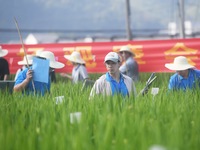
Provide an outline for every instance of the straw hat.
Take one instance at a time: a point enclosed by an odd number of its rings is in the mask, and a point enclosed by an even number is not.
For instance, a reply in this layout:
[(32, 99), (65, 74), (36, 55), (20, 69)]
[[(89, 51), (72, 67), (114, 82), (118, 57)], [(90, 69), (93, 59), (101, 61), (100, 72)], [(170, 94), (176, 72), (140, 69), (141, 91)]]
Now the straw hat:
[(119, 55), (115, 52), (110, 52), (105, 56), (104, 63), (109, 60), (115, 62), (116, 63), (121, 61)]
[(45, 58), (49, 60), (50, 60), (50, 67), (52, 68), (59, 69), (64, 67), (65, 65), (63, 63), (59, 62), (58, 63), (55, 59), (54, 53), (53, 53), (49, 51), (44, 51), (40, 53), (39, 57)]
[(1, 45), (0, 48), (0, 57), (3, 57), (7, 55), (8, 54), (8, 50), (4, 49), (3, 50)]
[(65, 58), (72, 62), (73, 62), (81, 64), (85, 64), (85, 62), (81, 57), (80, 53), (76, 51), (75, 51), (70, 55), (64, 55)]
[(135, 56), (135, 55), (128, 46), (122, 46), (119, 52), (125, 52), (123, 51), (128, 52), (131, 54), (133, 55), (131, 56)]
[[(27, 65), (26, 57), (24, 56), (22, 61), (18, 61), (18, 65)], [(27, 55), (28, 64), (31, 65), (32, 65), (33, 57), (32, 55)]]
[(194, 66), (190, 65), (188, 62), (187, 58), (183, 56), (179, 56), (175, 58), (174, 57), (174, 62), (170, 64), (165, 64), (165, 67), (169, 69), (170, 70), (178, 71), (185, 70), (192, 68), (194, 68)]

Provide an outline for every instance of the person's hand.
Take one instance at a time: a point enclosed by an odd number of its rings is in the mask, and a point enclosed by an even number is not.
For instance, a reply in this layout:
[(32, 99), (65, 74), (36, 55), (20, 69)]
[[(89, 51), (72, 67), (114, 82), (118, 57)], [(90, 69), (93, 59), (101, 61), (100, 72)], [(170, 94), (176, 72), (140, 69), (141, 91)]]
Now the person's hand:
[(67, 75), (64, 73), (60, 73), (61, 76), (64, 77)]
[(145, 88), (140, 91), (140, 92), (143, 96), (147, 94), (149, 90), (149, 89), (145, 87)]
[(33, 70), (31, 70), (29, 69), (26, 74), (26, 78), (29, 82), (32, 78), (33, 76)]

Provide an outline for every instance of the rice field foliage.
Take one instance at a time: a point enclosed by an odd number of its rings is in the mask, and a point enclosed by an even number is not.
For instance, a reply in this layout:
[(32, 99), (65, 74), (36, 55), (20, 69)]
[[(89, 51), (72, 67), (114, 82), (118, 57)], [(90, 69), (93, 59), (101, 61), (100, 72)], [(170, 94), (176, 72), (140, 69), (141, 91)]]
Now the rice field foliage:
[[(200, 94), (199, 90), (182, 92), (168, 92), (167, 87), (169, 74), (158, 74), (156, 80), (151, 87), (160, 87), (159, 94), (152, 96), (150, 87), (148, 94), (144, 96), (131, 97), (128, 99), (124, 99), (119, 96), (109, 97), (96, 96), (92, 101), (88, 99), (91, 87), (81, 92), (81, 84), (74, 85), (67, 81), (60, 80), (56, 84), (52, 84), (51, 95), (46, 95), (43, 97), (26, 96), (19, 93), (15, 93), (11, 95), (7, 93), (1, 93), (0, 108), (0, 146), (2, 150), (51, 150), (61, 150), (65, 149), (74, 150), (119, 150), (149, 150), (152, 145), (159, 145), (168, 150), (197, 150), (200, 146)], [(136, 83), (137, 93), (144, 87), (144, 85), (150, 74), (142, 74), (139, 82)], [(70, 123), (70, 113), (81, 112), (81, 118), (80, 122)], [(58, 105), (55, 100), (56, 96), (64, 96), (64, 100)]]

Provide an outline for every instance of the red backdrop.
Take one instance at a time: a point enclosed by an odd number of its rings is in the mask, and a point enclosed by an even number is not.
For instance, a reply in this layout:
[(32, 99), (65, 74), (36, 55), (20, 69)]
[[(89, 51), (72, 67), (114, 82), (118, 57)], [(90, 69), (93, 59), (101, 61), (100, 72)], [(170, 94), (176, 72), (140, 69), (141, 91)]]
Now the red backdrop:
[[(70, 55), (74, 51), (79, 51), (82, 57), (86, 62), (86, 66), (89, 73), (103, 73), (107, 71), (104, 65), (104, 58), (107, 53), (111, 51), (119, 51), (120, 47), (125, 45), (129, 45), (132, 50), (135, 54), (135, 58), (139, 65), (140, 72), (169, 72), (169, 70), (164, 67), (164, 64), (173, 62), (174, 57), (181, 55), (186, 56), (190, 64), (194, 65), (196, 68), (200, 68), (200, 38), (196, 38), (197, 39), (163, 40), (139, 41), (133, 41), (111, 42), (102, 42), (84, 43), (80, 43), (48, 44), (25, 45), (25, 47), (27, 54), (31, 54), (35, 55), (37, 50), (46, 50), (51, 51), (55, 54), (56, 60), (57, 60), (65, 64), (64, 68), (56, 70), (56, 72), (71, 72), (72, 66), (69, 61), (64, 58), (64, 55)], [(16, 63), (23, 59), (24, 53), (22, 47), (22, 45), (18, 44), (1, 44), (2, 48), (9, 50), (8, 54), (4, 58), (8, 59), (11, 74), (14, 74), (20, 66)]]

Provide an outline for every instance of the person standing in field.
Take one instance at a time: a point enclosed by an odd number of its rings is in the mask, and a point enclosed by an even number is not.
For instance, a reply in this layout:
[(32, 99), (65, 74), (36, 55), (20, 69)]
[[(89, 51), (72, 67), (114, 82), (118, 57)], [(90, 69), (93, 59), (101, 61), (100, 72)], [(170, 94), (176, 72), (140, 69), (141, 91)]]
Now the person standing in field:
[(176, 73), (170, 77), (169, 83), (168, 85), (168, 89), (171, 90), (183, 90), (199, 88), (200, 86), (200, 70), (198, 70), (194, 69), (194, 66), (190, 65), (188, 62), (187, 58), (183, 56), (179, 56), (174, 58), (174, 62), (170, 64), (170, 63), (165, 64), (165, 67), (169, 69), (169, 70), (176, 71)]
[(65, 73), (61, 73), (59, 74), (63, 77), (69, 78), (68, 79), (72, 80), (73, 83), (83, 82), (84, 80), (89, 78), (87, 70), (85, 66), (85, 62), (81, 57), (80, 53), (76, 51), (75, 51), (70, 55), (64, 55), (65, 58), (71, 62), (73, 66), (72, 75), (70, 75)]
[[(35, 94), (40, 95), (44, 95), (46, 93), (50, 93), (51, 81), (49, 77), (48, 82), (49, 83), (34, 81), (33, 78), (33, 71), (31, 66), (30, 69), (27, 68), (23, 70), (23, 71), (19, 73), (15, 82), (14, 89), (15, 92), (24, 92), (29, 95), (29, 94), (33, 94), (35, 92)], [(49, 73), (50, 73), (52, 69), (59, 69), (64, 67), (64, 64), (55, 60), (55, 57), (53, 53), (49, 51), (44, 51), (42, 52), (41, 52), (40, 56), (37, 56), (38, 58), (45, 59), (49, 60), (49, 68), (50, 66)], [(31, 83), (32, 79), (34, 84)], [(34, 90), (35, 87), (35, 91)], [(50, 74), (49, 75), (50, 77)]]
[(6, 59), (2, 58), (8, 54), (8, 50), (4, 49), (2, 49), (1, 45), (0, 48), (0, 80), (5, 80), (3, 81), (8, 80), (8, 78), (10, 74), (8, 61)]
[(121, 55), (123, 62), (120, 68), (119, 67), (120, 72), (132, 78), (135, 82), (139, 80), (139, 71), (138, 64), (133, 57), (135, 56), (135, 55), (128, 46), (122, 46), (119, 52), (120, 56)]
[(99, 94), (104, 95), (110, 96), (119, 95), (124, 97), (128, 97), (133, 94), (136, 95), (136, 91), (134, 83), (132, 79), (128, 76), (121, 73), (119, 69), (121, 64), (120, 56), (115, 52), (109, 52), (105, 57), (104, 61), (107, 71), (107, 73), (103, 75), (97, 80), (96, 81), (93, 86), (90, 93), (90, 98), (94, 97), (94, 96)]

